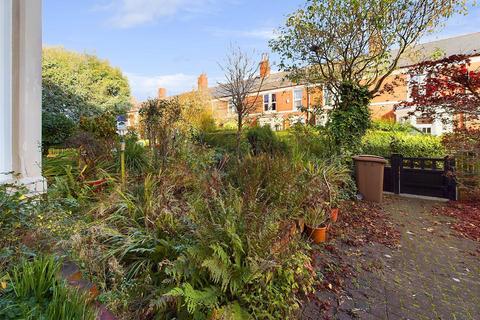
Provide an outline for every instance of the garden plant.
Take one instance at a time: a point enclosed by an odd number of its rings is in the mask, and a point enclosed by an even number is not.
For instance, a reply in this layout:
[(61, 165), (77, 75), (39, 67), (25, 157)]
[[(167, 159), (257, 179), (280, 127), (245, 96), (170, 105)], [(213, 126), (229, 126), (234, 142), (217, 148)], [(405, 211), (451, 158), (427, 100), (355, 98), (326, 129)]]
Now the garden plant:
[[(6, 305), (13, 299), (18, 305), (15, 315), (29, 306), (24, 300), (36, 293), (25, 291), (21, 297), (12, 294), (17, 280), (31, 264), (51, 263), (50, 292), (45, 301), (57, 301), (56, 294), (73, 295), (56, 276), (61, 259), (72, 260), (101, 291), (98, 300), (120, 318), (165, 319), (280, 319), (296, 318), (304, 303), (314, 291), (318, 278), (310, 266), (310, 241), (303, 237), (300, 229), (292, 228), (299, 219), (307, 219), (311, 210), (329, 210), (330, 204), (350, 197), (355, 193), (348, 167), (345, 163), (328, 158), (314, 157), (299, 146), (296, 140), (285, 141), (267, 128), (252, 127), (245, 131), (245, 147), (239, 162), (236, 156), (237, 149), (223, 150), (206, 145), (199, 137), (198, 129), (190, 130), (189, 120), (182, 117), (181, 104), (175, 100), (167, 103), (152, 100), (146, 103), (141, 111), (145, 132), (153, 143), (146, 147), (139, 143), (137, 134), (131, 133), (127, 136), (126, 161), (128, 176), (126, 187), (121, 186), (118, 169), (117, 139), (105, 139), (100, 127), (90, 126), (86, 118), (80, 125), (89, 137), (63, 151), (53, 153), (44, 158), (44, 172), (49, 181), (49, 193), (34, 197), (26, 197), (26, 189), (13, 192), (7, 186), (1, 190), (2, 228), (10, 232), (1, 234), (2, 248), (12, 248), (1, 255), (2, 281), (6, 288), (0, 289), (0, 312), (10, 312)], [(92, 309), (88, 303), (76, 302), (79, 308), (68, 312), (84, 312), (83, 319), (89, 319)], [(38, 312), (53, 312), (39, 304)], [(57, 259), (49, 260), (52, 253)]]

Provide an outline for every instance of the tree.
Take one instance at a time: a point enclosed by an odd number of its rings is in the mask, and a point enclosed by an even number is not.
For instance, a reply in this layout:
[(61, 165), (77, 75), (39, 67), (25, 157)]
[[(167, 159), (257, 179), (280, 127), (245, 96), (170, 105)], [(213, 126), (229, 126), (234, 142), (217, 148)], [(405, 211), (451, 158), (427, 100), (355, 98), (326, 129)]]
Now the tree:
[(210, 93), (206, 90), (198, 90), (185, 93), (177, 97), (181, 107), (182, 117), (184, 124), (183, 129), (190, 129), (192, 128), (201, 132), (213, 131), (216, 125), (212, 110), (211, 103), (212, 99)]
[(42, 119), (42, 151), (45, 155), (48, 154), (48, 148), (53, 145), (61, 145), (73, 134), (75, 130), (76, 124), (73, 120), (61, 113), (47, 112), (43, 112)]
[[(340, 105), (342, 86), (354, 86), (358, 92), (362, 92), (361, 88), (366, 88), (371, 98), (384, 90), (388, 91), (393, 89), (391, 84), (385, 85), (387, 79), (397, 67), (401, 57), (425, 35), (444, 20), (465, 7), (465, 1), (442, 0), (307, 0), (305, 7), (300, 9), (288, 16), (285, 27), (281, 28), (278, 37), (270, 42), (271, 48), (281, 56), (280, 68), (289, 72), (289, 76), (293, 81), (325, 86), (334, 96), (334, 113)], [(363, 100), (363, 93), (359, 100)]]
[(64, 143), (66, 147), (74, 148), (79, 150), (80, 159), (91, 168), (96, 168), (95, 163), (112, 157), (111, 151), (114, 147), (118, 137), (116, 133), (116, 115), (109, 111), (106, 111), (100, 114), (88, 117), (82, 116), (76, 126), (76, 130), (68, 137)]
[[(42, 91), (43, 125), (44, 136), (43, 141), (44, 147), (57, 144), (63, 144), (70, 134), (75, 131), (81, 118), (95, 116), (107, 111), (117, 114), (127, 111), (130, 107), (130, 88), (127, 80), (119, 69), (113, 67), (106, 61), (101, 60), (93, 55), (76, 53), (60, 48), (46, 48), (43, 50), (42, 69), (43, 87)], [(61, 125), (56, 126), (52, 119), (57, 119)], [(73, 128), (69, 125), (76, 124)]]
[(476, 184), (480, 185), (480, 162), (479, 158), (480, 152), (480, 132), (479, 128), (480, 116), (480, 68), (473, 69), (469, 55), (453, 55), (442, 59), (424, 61), (411, 68), (409, 74), (412, 80), (411, 100), (402, 102), (399, 106), (410, 107), (414, 108), (411, 114), (428, 119), (438, 119), (446, 124), (451, 123), (454, 129), (452, 133), (443, 136), (443, 142), (449, 152), (456, 155), (463, 164), (456, 167), (460, 169), (478, 175), (470, 175), (470, 179), (460, 175), (460, 182), (469, 185)]
[(141, 124), (145, 131), (145, 135), (149, 140), (150, 145), (156, 157), (160, 156), (164, 162), (172, 150), (174, 138), (174, 134), (175, 126), (181, 118), (181, 108), (178, 99), (160, 99), (154, 98), (143, 102), (139, 112)]
[(480, 69), (472, 69), (470, 57), (466, 55), (454, 55), (438, 60), (430, 60), (422, 62), (409, 69), (409, 74), (411, 79), (410, 84), (412, 85), (411, 96), (411, 100), (403, 102), (399, 105), (409, 107), (415, 107), (415, 112), (426, 118), (437, 118), (444, 122), (452, 122), (457, 129), (465, 128), (468, 123), (472, 123), (480, 120)]
[[(343, 82), (338, 92), (342, 99), (339, 101), (335, 111), (330, 113), (327, 129), (327, 133), (334, 139), (337, 152), (341, 152), (349, 151), (356, 154), (360, 149), (362, 138), (371, 124), (369, 104), (370, 98), (370, 94), (366, 88), (357, 86), (354, 84)], [(340, 149), (348, 146), (347, 150)]]
[(225, 62), (221, 67), (224, 73), (225, 78), (225, 82), (219, 84), (219, 89), (222, 95), (231, 98), (230, 102), (235, 109), (237, 120), (236, 150), (238, 160), (240, 157), (240, 148), (243, 129), (246, 117), (247, 117), (256, 110), (259, 94), (263, 86), (264, 78), (257, 75), (259, 70), (259, 64), (252, 60), (250, 56), (239, 48), (232, 47), (227, 57)]

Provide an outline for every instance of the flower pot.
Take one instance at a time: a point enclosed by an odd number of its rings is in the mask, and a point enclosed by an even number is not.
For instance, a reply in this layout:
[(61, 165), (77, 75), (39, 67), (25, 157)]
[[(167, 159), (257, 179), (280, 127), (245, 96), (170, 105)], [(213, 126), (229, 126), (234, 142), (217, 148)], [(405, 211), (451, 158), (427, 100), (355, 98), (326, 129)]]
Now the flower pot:
[(308, 237), (315, 243), (322, 243), (326, 241), (327, 237), (327, 231), (328, 227), (327, 226), (317, 227), (318, 228), (313, 228), (305, 224), (305, 232)]
[(332, 222), (337, 222), (338, 218), (339, 210), (339, 208), (332, 208), (330, 214), (330, 218)]

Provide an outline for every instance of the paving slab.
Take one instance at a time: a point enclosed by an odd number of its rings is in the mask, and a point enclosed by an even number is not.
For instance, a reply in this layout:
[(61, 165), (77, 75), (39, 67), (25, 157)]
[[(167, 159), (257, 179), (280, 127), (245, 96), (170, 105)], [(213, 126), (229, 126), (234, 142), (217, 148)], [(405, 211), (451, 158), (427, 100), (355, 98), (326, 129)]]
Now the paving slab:
[[(348, 279), (340, 295), (345, 296), (341, 300), (349, 302), (339, 306), (332, 300), (332, 309), (327, 313), (310, 306), (308, 314), (313, 319), (446, 319), (476, 320), (480, 319), (480, 258), (477, 251), (479, 243), (455, 236), (449, 226), (452, 218), (432, 216), (432, 208), (440, 203), (428, 200), (387, 196), (382, 206), (389, 219), (397, 225), (401, 233), (400, 248), (393, 249), (377, 244), (369, 244), (360, 248), (360, 254), (352, 255), (345, 254), (342, 259), (346, 259), (351, 268), (357, 271), (355, 279)], [(311, 316), (316, 312), (316, 317)]]

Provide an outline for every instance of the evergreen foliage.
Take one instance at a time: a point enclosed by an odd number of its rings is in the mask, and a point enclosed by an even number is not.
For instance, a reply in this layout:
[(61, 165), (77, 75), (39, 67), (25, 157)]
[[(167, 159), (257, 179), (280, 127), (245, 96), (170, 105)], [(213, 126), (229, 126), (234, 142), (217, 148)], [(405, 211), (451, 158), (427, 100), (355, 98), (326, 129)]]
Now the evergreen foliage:
[(94, 116), (106, 111), (116, 114), (125, 113), (130, 107), (130, 89), (128, 81), (119, 69), (111, 66), (107, 61), (101, 60), (94, 55), (77, 53), (60, 48), (44, 48), (43, 52), (42, 67), (42, 78), (43, 82), (42, 95), (43, 125), (42, 129), (44, 138), (43, 143), (44, 147), (63, 143), (77, 127), (80, 118)]

